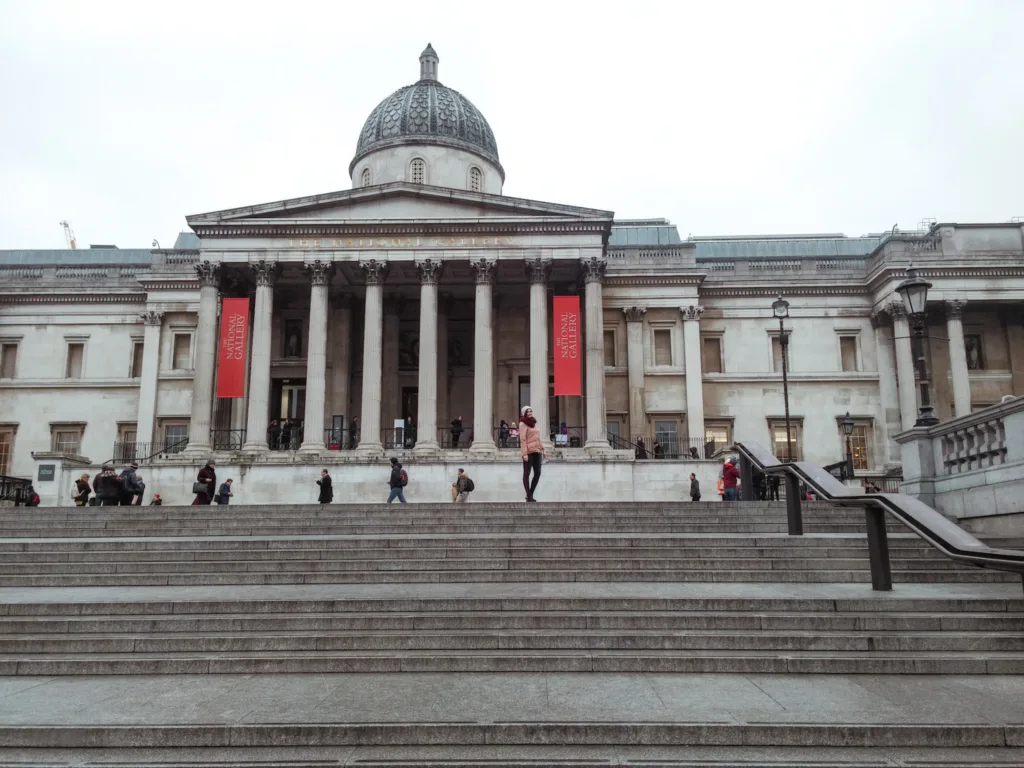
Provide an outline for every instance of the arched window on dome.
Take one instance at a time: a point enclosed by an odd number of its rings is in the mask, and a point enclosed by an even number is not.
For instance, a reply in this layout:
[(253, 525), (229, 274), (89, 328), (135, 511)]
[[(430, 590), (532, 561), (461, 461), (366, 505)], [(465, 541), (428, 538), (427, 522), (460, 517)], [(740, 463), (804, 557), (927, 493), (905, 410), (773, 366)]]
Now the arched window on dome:
[(469, 191), (479, 192), (482, 191), (482, 173), (478, 167), (471, 167), (469, 173)]
[(371, 172), (369, 168), (363, 168), (361, 175), (361, 186), (364, 187), (370, 186), (372, 181)]
[(426, 184), (426, 166), (425, 161), (421, 158), (414, 158), (410, 164), (410, 181), (415, 184)]

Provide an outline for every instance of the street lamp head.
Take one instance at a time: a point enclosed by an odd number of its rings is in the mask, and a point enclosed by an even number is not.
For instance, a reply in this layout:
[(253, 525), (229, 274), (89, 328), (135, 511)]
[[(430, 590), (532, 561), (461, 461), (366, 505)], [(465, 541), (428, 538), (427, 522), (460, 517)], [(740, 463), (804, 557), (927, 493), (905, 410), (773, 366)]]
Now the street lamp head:
[(932, 287), (932, 284), (920, 277), (915, 267), (909, 266), (906, 271), (908, 277), (897, 286), (896, 290), (901, 297), (908, 314), (914, 316), (921, 316), (925, 310), (928, 290)]
[(851, 417), (849, 412), (847, 412), (842, 422), (842, 428), (844, 433), (847, 437), (851, 436), (855, 425), (854, 421)]
[(789, 303), (780, 296), (772, 305), (774, 316), (780, 319), (788, 318), (789, 314)]

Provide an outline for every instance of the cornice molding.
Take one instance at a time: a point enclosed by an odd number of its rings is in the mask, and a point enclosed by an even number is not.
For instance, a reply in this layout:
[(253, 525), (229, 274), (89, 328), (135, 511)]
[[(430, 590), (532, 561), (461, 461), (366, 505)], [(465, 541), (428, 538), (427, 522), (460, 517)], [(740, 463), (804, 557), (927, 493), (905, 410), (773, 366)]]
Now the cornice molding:
[(694, 276), (690, 275), (682, 276), (625, 276), (617, 271), (613, 276), (605, 275), (604, 285), (608, 286), (700, 286), (703, 280), (703, 276)]
[[(866, 295), (871, 292), (863, 285), (855, 286), (815, 285), (803, 286), (795, 283), (786, 285), (785, 292), (787, 296), (843, 296)], [(762, 297), (778, 297), (778, 288), (768, 287), (710, 287), (703, 285), (700, 297), (729, 298)]]
[(40, 294), (0, 294), (0, 303), (5, 304), (138, 304), (143, 307), (146, 303), (146, 292), (140, 292), (132, 294), (102, 294), (62, 293)]
[(207, 225), (199, 224), (193, 226), (199, 236), (206, 238), (250, 236), (263, 237), (270, 235), (290, 236), (306, 238), (327, 235), (367, 235), (384, 237), (401, 235), (489, 233), (487, 234), (586, 233), (603, 234), (607, 227), (601, 222), (520, 222), (476, 220), (466, 221), (391, 223), (372, 224), (355, 220), (349, 222), (333, 220), (307, 223), (272, 221), (250, 221), (237, 223), (225, 222)]

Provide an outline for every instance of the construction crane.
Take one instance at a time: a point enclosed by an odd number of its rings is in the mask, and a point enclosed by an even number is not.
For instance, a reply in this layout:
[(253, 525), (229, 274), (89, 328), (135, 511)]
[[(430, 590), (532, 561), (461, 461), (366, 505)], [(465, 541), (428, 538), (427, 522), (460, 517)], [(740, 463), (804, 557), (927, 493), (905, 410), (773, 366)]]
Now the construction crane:
[(71, 249), (76, 249), (76, 241), (75, 236), (70, 224), (67, 220), (64, 220), (59, 223), (63, 228), (67, 247)]

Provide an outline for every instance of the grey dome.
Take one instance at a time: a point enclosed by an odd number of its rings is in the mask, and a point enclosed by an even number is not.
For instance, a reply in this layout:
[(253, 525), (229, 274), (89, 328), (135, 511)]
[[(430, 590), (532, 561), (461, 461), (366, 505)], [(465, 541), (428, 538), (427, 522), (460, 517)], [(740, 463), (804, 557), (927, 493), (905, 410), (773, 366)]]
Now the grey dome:
[(408, 144), (433, 144), (453, 147), (477, 154), (500, 167), (498, 152), (492, 129), (480, 111), (460, 93), (443, 85), (436, 80), (437, 57), (429, 43), (421, 58), (421, 80), (397, 90), (377, 105), (365, 122), (360, 134), (355, 155), (350, 166), (350, 173), (358, 161), (373, 151), (392, 146)]

